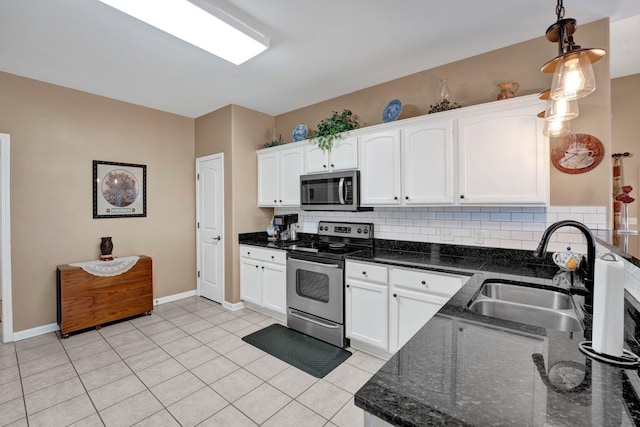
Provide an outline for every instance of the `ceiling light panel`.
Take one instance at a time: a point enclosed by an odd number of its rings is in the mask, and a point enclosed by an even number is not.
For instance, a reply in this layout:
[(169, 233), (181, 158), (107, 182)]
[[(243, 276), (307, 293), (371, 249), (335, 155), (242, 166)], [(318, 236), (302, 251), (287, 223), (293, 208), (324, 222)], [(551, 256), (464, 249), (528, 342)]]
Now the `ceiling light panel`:
[(238, 66), (269, 48), (269, 39), (235, 18), (204, 0), (100, 0), (100, 1), (133, 17), (226, 60)]

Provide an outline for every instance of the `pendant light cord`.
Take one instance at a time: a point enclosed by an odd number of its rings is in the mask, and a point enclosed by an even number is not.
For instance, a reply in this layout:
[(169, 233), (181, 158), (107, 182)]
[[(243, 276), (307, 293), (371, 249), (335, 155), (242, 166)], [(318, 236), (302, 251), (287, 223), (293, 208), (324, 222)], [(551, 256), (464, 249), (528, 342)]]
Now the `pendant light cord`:
[(556, 9), (557, 21), (559, 21), (564, 18), (565, 9), (564, 8), (563, 4), (563, 0), (558, 0), (557, 3)]

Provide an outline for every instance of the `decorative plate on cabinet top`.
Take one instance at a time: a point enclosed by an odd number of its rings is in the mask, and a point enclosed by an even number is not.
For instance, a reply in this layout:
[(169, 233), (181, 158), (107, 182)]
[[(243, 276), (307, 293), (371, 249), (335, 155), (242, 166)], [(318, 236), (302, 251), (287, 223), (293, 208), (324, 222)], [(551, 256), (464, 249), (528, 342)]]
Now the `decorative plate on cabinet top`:
[(402, 105), (401, 101), (397, 99), (392, 99), (386, 106), (383, 111), (382, 115), (382, 119), (385, 123), (389, 122), (394, 121), (398, 118), (402, 110)]
[(300, 141), (305, 139), (307, 137), (308, 133), (308, 129), (306, 125), (304, 124), (298, 124), (294, 129), (292, 133), (292, 138), (294, 142)]

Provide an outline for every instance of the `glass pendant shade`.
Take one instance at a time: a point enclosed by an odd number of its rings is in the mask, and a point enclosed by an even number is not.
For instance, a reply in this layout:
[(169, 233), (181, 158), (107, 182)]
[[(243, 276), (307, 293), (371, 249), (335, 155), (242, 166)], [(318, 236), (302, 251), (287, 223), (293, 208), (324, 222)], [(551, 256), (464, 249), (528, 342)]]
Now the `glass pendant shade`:
[(555, 100), (550, 98), (547, 102), (547, 106), (544, 117), (546, 121), (565, 121), (575, 119), (579, 114), (578, 102), (575, 100), (569, 100), (563, 99)]
[(562, 136), (567, 135), (571, 132), (570, 125), (570, 121), (563, 121), (559, 120), (553, 121), (546, 121), (545, 119), (545, 123), (543, 129), (543, 135), (549, 137), (558, 137)]
[(595, 90), (596, 86), (595, 79), (591, 62), (586, 52), (581, 51), (567, 54), (560, 59), (555, 71), (551, 88), (550, 97), (555, 100), (563, 99), (568, 100), (576, 100), (587, 96)]

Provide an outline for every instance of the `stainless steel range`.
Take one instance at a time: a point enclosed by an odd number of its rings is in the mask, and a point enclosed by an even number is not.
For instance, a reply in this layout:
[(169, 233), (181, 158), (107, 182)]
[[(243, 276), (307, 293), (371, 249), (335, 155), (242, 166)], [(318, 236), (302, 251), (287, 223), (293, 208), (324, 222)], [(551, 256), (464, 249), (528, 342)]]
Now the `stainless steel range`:
[(304, 245), (297, 245), (289, 248), (287, 263), (287, 317), (288, 327), (340, 347), (344, 347), (346, 343), (344, 331), (344, 268), (346, 255), (373, 248), (373, 224), (332, 222), (320, 221), (318, 227), (318, 241)]

